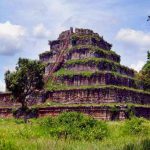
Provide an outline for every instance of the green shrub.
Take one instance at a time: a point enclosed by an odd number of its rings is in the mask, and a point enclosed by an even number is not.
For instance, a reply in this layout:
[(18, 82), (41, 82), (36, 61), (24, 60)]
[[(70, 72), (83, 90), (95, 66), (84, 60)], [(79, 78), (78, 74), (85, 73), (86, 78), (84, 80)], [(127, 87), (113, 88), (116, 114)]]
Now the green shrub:
[(137, 134), (147, 134), (148, 132), (146, 126), (144, 124), (145, 120), (142, 118), (132, 117), (134, 118), (129, 119), (131, 120), (126, 120), (124, 126), (124, 132), (127, 134), (134, 134), (132, 135)]
[(125, 109), (125, 114), (127, 118), (130, 118), (135, 116), (135, 109), (134, 105), (132, 105), (128, 104), (126, 110)]
[(111, 116), (111, 120), (118, 120), (119, 118), (119, 112), (120, 108), (118, 106), (114, 105), (113, 107), (110, 107)]
[(41, 127), (44, 127), (47, 131), (52, 137), (63, 138), (67, 139), (65, 138), (80, 140), (80, 139), (89, 140), (99, 139), (100, 140), (107, 136), (108, 132), (107, 125), (106, 123), (102, 121), (98, 121), (88, 116), (86, 116), (80, 113), (74, 112), (66, 112), (61, 114), (58, 117), (54, 118), (48, 118), (41, 122)]
[(41, 118), (40, 122), (40, 126), (45, 127), (43, 128), (47, 128), (52, 127), (55, 123), (54, 119), (55, 121), (55, 119), (51, 117), (47, 117), (45, 118)]

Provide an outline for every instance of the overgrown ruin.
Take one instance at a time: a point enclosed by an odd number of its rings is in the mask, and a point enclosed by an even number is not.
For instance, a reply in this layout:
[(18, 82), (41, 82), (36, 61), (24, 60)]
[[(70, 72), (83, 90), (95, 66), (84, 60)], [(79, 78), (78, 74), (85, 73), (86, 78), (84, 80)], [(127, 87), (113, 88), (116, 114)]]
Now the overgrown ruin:
[[(76, 111), (84, 113), (92, 116), (98, 119), (110, 120), (119, 119), (124, 119), (130, 117), (128, 116), (131, 112), (140, 117), (144, 117), (150, 119), (150, 93), (142, 90), (142, 86), (137, 83), (135, 76), (136, 71), (120, 64), (120, 56), (111, 50), (112, 44), (105, 41), (103, 37), (89, 29), (80, 29), (76, 28), (74, 32), (72, 27), (70, 30), (65, 31), (60, 34), (57, 40), (49, 41), (50, 50), (43, 53), (39, 55), (39, 60), (45, 64), (45, 72), (44, 77), (45, 85), (45, 89), (34, 96), (31, 96), (34, 101), (33, 105), (37, 104), (37, 112), (36, 116), (42, 116), (49, 115), (53, 116), (57, 115), (62, 112), (67, 111)], [(10, 99), (10, 93), (6, 94), (0, 94), (1, 105), (0, 112), (0, 117), (7, 117), (12, 116), (12, 110), (10, 106), (13, 106), (12, 102), (10, 102), (5, 98)], [(44, 90), (44, 97), (40, 97), (42, 92), (42, 95)], [(2, 108), (5, 104), (8, 108)]]
[(127, 103), (146, 104), (150, 104), (150, 93), (143, 91), (137, 83), (134, 70), (120, 64), (120, 56), (111, 50), (112, 45), (106, 41), (105, 41), (103, 37), (89, 29), (80, 29), (76, 28), (74, 33), (72, 28), (69, 30), (65, 31), (60, 34), (57, 40), (49, 41), (50, 51), (45, 52), (39, 55), (41, 61), (46, 64), (45, 71), (45, 76), (46, 88), (48, 92), (48, 98), (50, 101), (68, 104), (87, 104), (92, 103), (96, 104), (105, 103)]

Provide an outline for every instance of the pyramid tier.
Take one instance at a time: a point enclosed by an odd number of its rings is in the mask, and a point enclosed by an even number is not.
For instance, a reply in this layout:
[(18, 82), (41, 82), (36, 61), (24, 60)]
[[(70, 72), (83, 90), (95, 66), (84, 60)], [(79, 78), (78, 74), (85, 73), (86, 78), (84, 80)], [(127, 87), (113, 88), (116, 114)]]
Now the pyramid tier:
[(71, 60), (67, 61), (64, 65), (65, 68), (72, 71), (94, 71), (92, 72), (99, 71), (109, 71), (116, 72), (120, 74), (125, 75), (132, 77), (134, 77), (134, 71), (133, 69), (129, 69), (128, 67), (121, 65), (120, 64), (113, 61), (107, 60), (109, 59), (97, 58), (86, 58), (88, 59), (83, 59)]
[(89, 45), (78, 45), (80, 46), (75, 46), (69, 49), (68, 52), (66, 60), (67, 58), (67, 60), (71, 59), (73, 60), (78, 59), (91, 58), (95, 57), (96, 58), (106, 58), (106, 59), (120, 63), (120, 56), (115, 53), (116, 52), (109, 50), (111, 51), (107, 51), (98, 47)]
[(55, 73), (55, 75), (57, 78), (57, 83), (63, 84), (69, 86), (80, 86), (85, 85), (83, 86), (94, 85), (117, 85), (130, 87), (137, 88), (136, 82), (134, 78), (129, 78), (131, 77), (126, 76), (113, 72), (104, 71), (98, 72), (93, 72), (87, 71), (79, 72), (75, 72), (68, 70), (61, 69), (61, 70)]
[(135, 90), (135, 89), (118, 86), (108, 85), (110, 86), (91, 86), (85, 87), (80, 86), (80, 88), (73, 88), (75, 87), (65, 89), (63, 90), (59, 90), (49, 91), (47, 94), (48, 99), (51, 101), (62, 103), (73, 104), (86, 104), (91, 103), (95, 104), (106, 103), (122, 103), (120, 102), (130, 103), (130, 102), (138, 104), (150, 104), (150, 98), (149, 100), (150, 94), (150, 93), (142, 91), (143, 90)]
[(45, 52), (39, 55), (40, 59), (43, 63), (52, 63), (56, 62), (57, 57), (56, 53), (55, 53), (51, 51), (45, 51)]
[(100, 36), (96, 33), (88, 34), (83, 34), (85, 33), (81, 34), (75, 33), (71, 36), (71, 43), (73, 46), (80, 45), (91, 45), (96, 46), (103, 49), (108, 50), (110, 50), (112, 46), (112, 45), (107, 42), (103, 39), (104, 38)]

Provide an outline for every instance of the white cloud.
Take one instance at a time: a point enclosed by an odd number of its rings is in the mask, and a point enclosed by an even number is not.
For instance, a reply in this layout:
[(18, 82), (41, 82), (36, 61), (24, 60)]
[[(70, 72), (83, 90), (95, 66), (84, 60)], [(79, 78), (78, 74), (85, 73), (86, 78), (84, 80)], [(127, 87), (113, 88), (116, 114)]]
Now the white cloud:
[(146, 62), (139, 60), (141, 61), (139, 61), (135, 64), (131, 64), (131, 66), (129, 66), (137, 71), (140, 71), (144, 65), (145, 63)]
[(46, 38), (50, 36), (51, 34), (51, 32), (47, 29), (45, 27), (42, 23), (40, 24), (39, 24), (36, 26), (35, 27), (33, 30), (33, 35), (38, 38)]
[(5, 83), (4, 82), (0, 80), (0, 91), (3, 91), (4, 93), (5, 89)]
[(141, 50), (145, 50), (149, 49), (150, 45), (150, 33), (146, 33), (142, 31), (131, 29), (121, 29), (117, 34), (116, 39), (121, 41), (130, 46), (135, 46), (139, 48)]
[(19, 51), (21, 50), (23, 41), (24, 38), (26, 33), (25, 28), (19, 25), (14, 25), (7, 21), (8, 22), (2, 23), (0, 23), (0, 54), (5, 55), (13, 55)]
[(51, 0), (53, 1), (46, 0), (45, 2), (45, 6), (46, 6), (48, 11), (47, 12), (51, 14), (52, 15), (53, 15), (52, 17), (60, 21), (61, 20), (63, 20), (71, 16), (71, 15), (74, 11), (75, 10), (75, 6), (72, 5), (72, 3), (70, 3), (65, 0)]

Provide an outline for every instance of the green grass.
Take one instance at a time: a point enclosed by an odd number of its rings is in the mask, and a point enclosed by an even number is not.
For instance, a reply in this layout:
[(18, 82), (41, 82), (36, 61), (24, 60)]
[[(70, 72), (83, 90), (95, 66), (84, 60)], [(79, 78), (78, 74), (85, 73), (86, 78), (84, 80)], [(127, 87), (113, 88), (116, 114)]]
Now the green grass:
[[(148, 150), (150, 143), (150, 121), (144, 119), (140, 119), (134, 118), (130, 120), (125, 121), (107, 122), (101, 121), (100, 124), (98, 120), (93, 122), (97, 124), (104, 125), (107, 129), (108, 133), (101, 139), (97, 139), (93, 140), (82, 138), (79, 140), (72, 138), (66, 138), (62, 136), (58, 137), (56, 136), (52, 136), (51, 132), (55, 135), (55, 133), (60, 133), (61, 129), (59, 129), (61, 123), (61, 127), (66, 126), (67, 131), (72, 128), (74, 132), (73, 135), (76, 134), (74, 128), (78, 129), (78, 124), (75, 123), (81, 123), (82, 119), (75, 120), (74, 118), (72, 121), (73, 116), (67, 116), (62, 115), (56, 119), (48, 118), (40, 118), (36, 120), (35, 119), (29, 120), (29, 124), (24, 124), (22, 120), (8, 119), (0, 119), (0, 149), (3, 150), (130, 150), (132, 147), (132, 150)], [(57, 120), (57, 128), (55, 125), (57, 132), (52, 132), (52, 128), (54, 129), (54, 125), (52, 125), (52, 120)], [(85, 121), (86, 128), (87, 132), (91, 121)], [(99, 128), (96, 133), (101, 133), (104, 129)], [(128, 132), (132, 130), (134, 132)], [(69, 124), (66, 122), (69, 121)]]
[(111, 85), (97, 85), (79, 86), (80, 87), (76, 86), (69, 86), (62, 83), (57, 83), (50, 80), (49, 80), (45, 86), (45, 89), (48, 91), (57, 91), (62, 90), (60, 91), (67, 90), (87, 90), (89, 89), (94, 90), (99, 89), (103, 90), (105, 89), (109, 90), (107, 89), (114, 90), (120, 90), (129, 91), (137, 93), (150, 94), (150, 92), (149, 92), (139, 89), (132, 88), (123, 86)]
[(95, 57), (91, 58), (86, 58), (82, 59), (68, 60), (65, 64), (66, 68), (67, 67), (71, 65), (78, 64), (84, 64), (97, 65), (101, 62), (105, 62), (109, 64), (109, 63), (112, 64), (112, 63), (117, 66), (119, 65), (120, 67), (120, 64), (116, 62), (103, 58), (98, 58)]
[(47, 99), (45, 103), (40, 104), (36, 105), (34, 105), (30, 108), (38, 108), (42, 107), (42, 108), (50, 106), (48, 107), (83, 107), (81, 106), (85, 107), (88, 106), (86, 107), (90, 106), (92, 107), (96, 106), (105, 107), (111, 107), (109, 108), (116, 106), (133, 107), (131, 106), (136, 107), (143, 107), (150, 108), (150, 104), (146, 104), (142, 105), (142, 104), (126, 103), (125, 104), (121, 103), (104, 103), (96, 104), (92, 103), (94, 104), (91, 103), (87, 104), (89, 103), (85, 104), (65, 104), (51, 101), (50, 99)]

